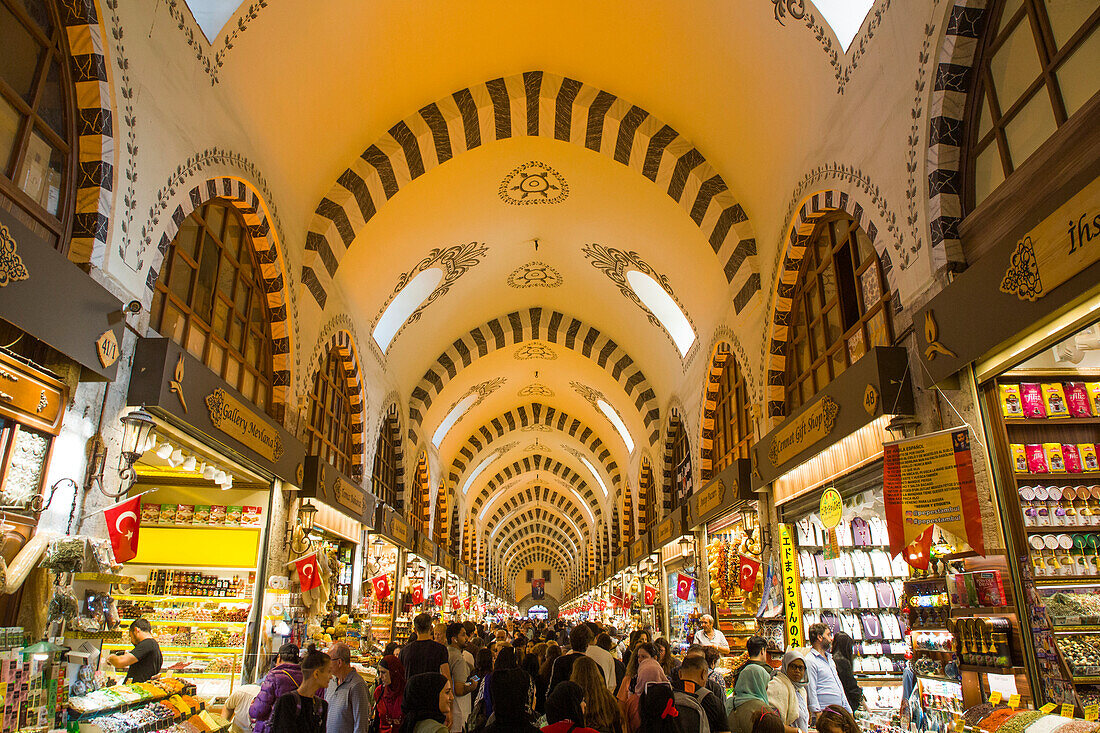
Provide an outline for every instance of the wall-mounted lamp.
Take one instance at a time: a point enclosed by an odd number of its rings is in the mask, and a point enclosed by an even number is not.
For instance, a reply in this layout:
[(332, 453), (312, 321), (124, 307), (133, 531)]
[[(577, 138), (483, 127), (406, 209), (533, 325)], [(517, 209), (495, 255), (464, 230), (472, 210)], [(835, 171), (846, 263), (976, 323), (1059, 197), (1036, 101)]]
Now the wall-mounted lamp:
[[(317, 511), (317, 507), (307, 499), (300, 501), (297, 517), (294, 524), (288, 522), (287, 533), (287, 546), (297, 554), (305, 554), (313, 544), (308, 536), (313, 530)], [(302, 544), (296, 544), (295, 539), (298, 528), (301, 528)]]
[(908, 415), (894, 415), (888, 423), (885, 428), (893, 436), (895, 440), (906, 438), (915, 437), (918, 429), (922, 422), (915, 417)]
[(107, 496), (115, 498), (125, 495), (136, 480), (136, 471), (132, 468), (148, 447), (150, 437), (156, 424), (152, 417), (142, 409), (137, 409), (120, 418), (123, 426), (123, 433), (120, 452), (119, 475), (122, 483), (117, 493), (102, 492)]
[(684, 535), (679, 538), (680, 551), (682, 556), (687, 556), (693, 552), (694, 548), (694, 538), (688, 535)]

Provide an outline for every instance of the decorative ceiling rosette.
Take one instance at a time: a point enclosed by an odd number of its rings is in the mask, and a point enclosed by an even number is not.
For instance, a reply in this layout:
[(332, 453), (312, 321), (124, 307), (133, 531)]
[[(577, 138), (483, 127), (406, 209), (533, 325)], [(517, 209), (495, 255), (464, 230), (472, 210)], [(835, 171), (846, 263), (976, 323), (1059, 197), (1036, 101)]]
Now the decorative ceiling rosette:
[(557, 353), (548, 345), (539, 341), (531, 341), (521, 345), (515, 350), (514, 357), (517, 360), (529, 360), (533, 359), (548, 360), (553, 360), (557, 359)]
[(508, 285), (513, 288), (522, 289), (538, 287), (547, 288), (553, 288), (560, 287), (563, 283), (563, 278), (557, 269), (542, 261), (531, 261), (514, 270), (507, 278)]
[(547, 164), (537, 161), (530, 161), (512, 170), (503, 180), (498, 189), (498, 194), (503, 202), (516, 206), (560, 203), (568, 197), (569, 187), (563, 176)]

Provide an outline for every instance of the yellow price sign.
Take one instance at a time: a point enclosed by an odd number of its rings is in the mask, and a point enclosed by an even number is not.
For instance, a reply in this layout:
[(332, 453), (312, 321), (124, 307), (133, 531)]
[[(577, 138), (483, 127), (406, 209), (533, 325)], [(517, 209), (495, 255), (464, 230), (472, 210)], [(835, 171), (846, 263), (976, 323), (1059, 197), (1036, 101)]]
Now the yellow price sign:
[(1002, 696), (1001, 692), (995, 690), (990, 693), (988, 702), (992, 705), (996, 705), (1000, 703)]
[(1096, 704), (1085, 706), (1084, 713), (1085, 720), (1090, 721), (1097, 721), (1100, 717), (1100, 705)]
[(1011, 694), (1008, 704), (1010, 708), (1015, 709), (1019, 707), (1021, 701), (1019, 693)]
[(1039, 708), (1039, 712), (1045, 714), (1049, 714), (1053, 712), (1057, 708), (1057, 704), (1053, 703), (1048, 703)]
[(1073, 718), (1074, 716), (1075, 707), (1073, 703), (1062, 703), (1060, 714), (1062, 717)]
[(965, 725), (965, 720), (960, 717), (956, 722), (954, 729), (956, 733), (963, 733)]
[(833, 487), (825, 489), (821, 497), (819, 507), (819, 517), (825, 529), (832, 529), (839, 525), (842, 517), (843, 509), (843, 503), (840, 493)]

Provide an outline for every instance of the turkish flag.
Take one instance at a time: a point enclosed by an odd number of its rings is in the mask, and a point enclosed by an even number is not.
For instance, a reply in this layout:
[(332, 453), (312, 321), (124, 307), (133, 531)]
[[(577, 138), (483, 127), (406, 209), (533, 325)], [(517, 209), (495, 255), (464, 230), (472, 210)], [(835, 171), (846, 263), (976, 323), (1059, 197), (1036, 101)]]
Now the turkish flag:
[(904, 550), (905, 556), (905, 560), (912, 568), (923, 570), (928, 570), (930, 559), (930, 550), (932, 542), (932, 534), (934, 525), (929, 525), (926, 530), (913, 540)]
[(457, 612), (461, 608), (461, 603), (460, 599), (456, 596), (451, 598), (451, 604), (452, 610)]
[(424, 599), (423, 592), (423, 588), (422, 584), (416, 584), (411, 590), (411, 601), (412, 605), (418, 605), (422, 604)]
[(693, 581), (691, 577), (678, 572), (677, 577), (677, 589), (676, 593), (678, 598), (685, 601), (689, 599)]
[(467, 597), (463, 599), (463, 604), (464, 610), (470, 610), (471, 606), (471, 598)]
[(119, 563), (124, 563), (136, 557), (139, 534), (141, 507), (140, 497), (136, 497), (114, 505), (104, 511), (108, 534), (113, 549), (115, 560)]
[(443, 594), (442, 590), (438, 590), (440, 591), (435, 592), (431, 597), (433, 603), (438, 606), (442, 606), (443, 602)]
[(657, 597), (658, 589), (647, 585), (644, 586), (644, 601), (645, 605), (654, 605)]
[(315, 552), (294, 561), (298, 574), (301, 591), (305, 592), (321, 585), (320, 570), (316, 553)]
[(390, 594), (388, 575), (384, 574), (381, 574), (371, 579), (375, 597), (379, 600), (385, 600)]
[(740, 559), (741, 567), (739, 584), (740, 588), (746, 592), (750, 592), (755, 585), (758, 572), (760, 568), (761, 563), (741, 554)]

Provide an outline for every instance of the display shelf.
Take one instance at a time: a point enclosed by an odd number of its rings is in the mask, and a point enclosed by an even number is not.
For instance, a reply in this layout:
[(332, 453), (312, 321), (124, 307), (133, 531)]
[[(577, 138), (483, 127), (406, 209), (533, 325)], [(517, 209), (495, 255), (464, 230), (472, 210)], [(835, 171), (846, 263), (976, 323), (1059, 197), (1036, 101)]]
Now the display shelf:
[[(178, 653), (187, 653), (202, 654), (242, 656), (244, 652), (238, 647), (201, 647), (179, 646), (168, 646), (162, 645), (158, 648), (165, 654)], [(129, 642), (111, 642), (102, 644), (102, 648), (117, 649), (130, 648), (134, 645)]]
[(1095, 471), (1091, 472), (1079, 472), (1075, 473), (1067, 472), (1027, 473), (1016, 472), (1014, 475), (1019, 480), (1033, 481), (1036, 480), (1065, 480), (1088, 479), (1100, 479), (1100, 472)]
[(1005, 417), (1004, 420), (1006, 427), (1026, 426), (1077, 425), (1095, 425), (1100, 426), (1100, 417), (1092, 416), (1090, 417), (1046, 418), (1029, 418)]
[[(179, 619), (170, 620), (150, 618), (145, 619), (152, 625), (181, 626), (185, 626), (193, 628), (213, 628), (236, 627), (243, 627), (247, 625), (247, 621), (238, 622), (232, 621), (191, 621)], [(120, 619), (120, 625), (126, 627), (136, 619)]]
[(218, 597), (196, 596), (150, 595), (117, 594), (112, 594), (112, 598), (116, 600), (139, 601), (145, 601), (153, 603), (165, 602), (194, 603), (214, 602), (223, 603), (251, 603), (254, 599), (250, 597)]
[(1100, 625), (1061, 626), (1054, 625), (1053, 630), (1053, 634), (1069, 634), (1092, 633), (1100, 632)]
[(72, 574), (72, 580), (77, 581), (96, 582), (100, 583), (120, 585), (127, 585), (134, 582), (135, 578), (125, 575), (109, 573), (87, 572), (77, 572)]
[(1082, 585), (1095, 586), (1100, 585), (1100, 576), (1040, 576), (1033, 578), (1036, 585), (1044, 586), (1057, 585)]
[(1014, 606), (976, 607), (952, 606), (951, 611), (951, 617), (964, 616), (968, 616), (986, 614), (1015, 614), (1016, 610)]
[(974, 672), (982, 674), (999, 674), (1003, 675), (1010, 674), (1016, 675), (1025, 673), (1025, 669), (1021, 666), (1009, 667), (990, 667), (978, 665), (973, 665), (961, 664), (957, 666), (961, 672)]
[(177, 676), (182, 679), (227, 679), (236, 677), (237, 673), (233, 672), (207, 673), (195, 673), (183, 671), (175, 672), (171, 669), (162, 671), (170, 676)]
[(942, 676), (933, 675), (920, 673), (916, 673), (916, 677), (920, 679), (926, 679), (933, 680), (961, 685), (962, 684), (961, 680), (954, 679)]
[[(1025, 526), (1024, 530), (1026, 534), (1048, 534), (1071, 533), (1083, 532), (1084, 533), (1093, 533), (1100, 532), (1100, 526), (1082, 526), (1075, 525), (1071, 526)], [(1100, 576), (1096, 576), (1098, 581), (1100, 581)]]
[(1100, 684), (1100, 676), (1075, 676), (1071, 678), (1075, 684)]

